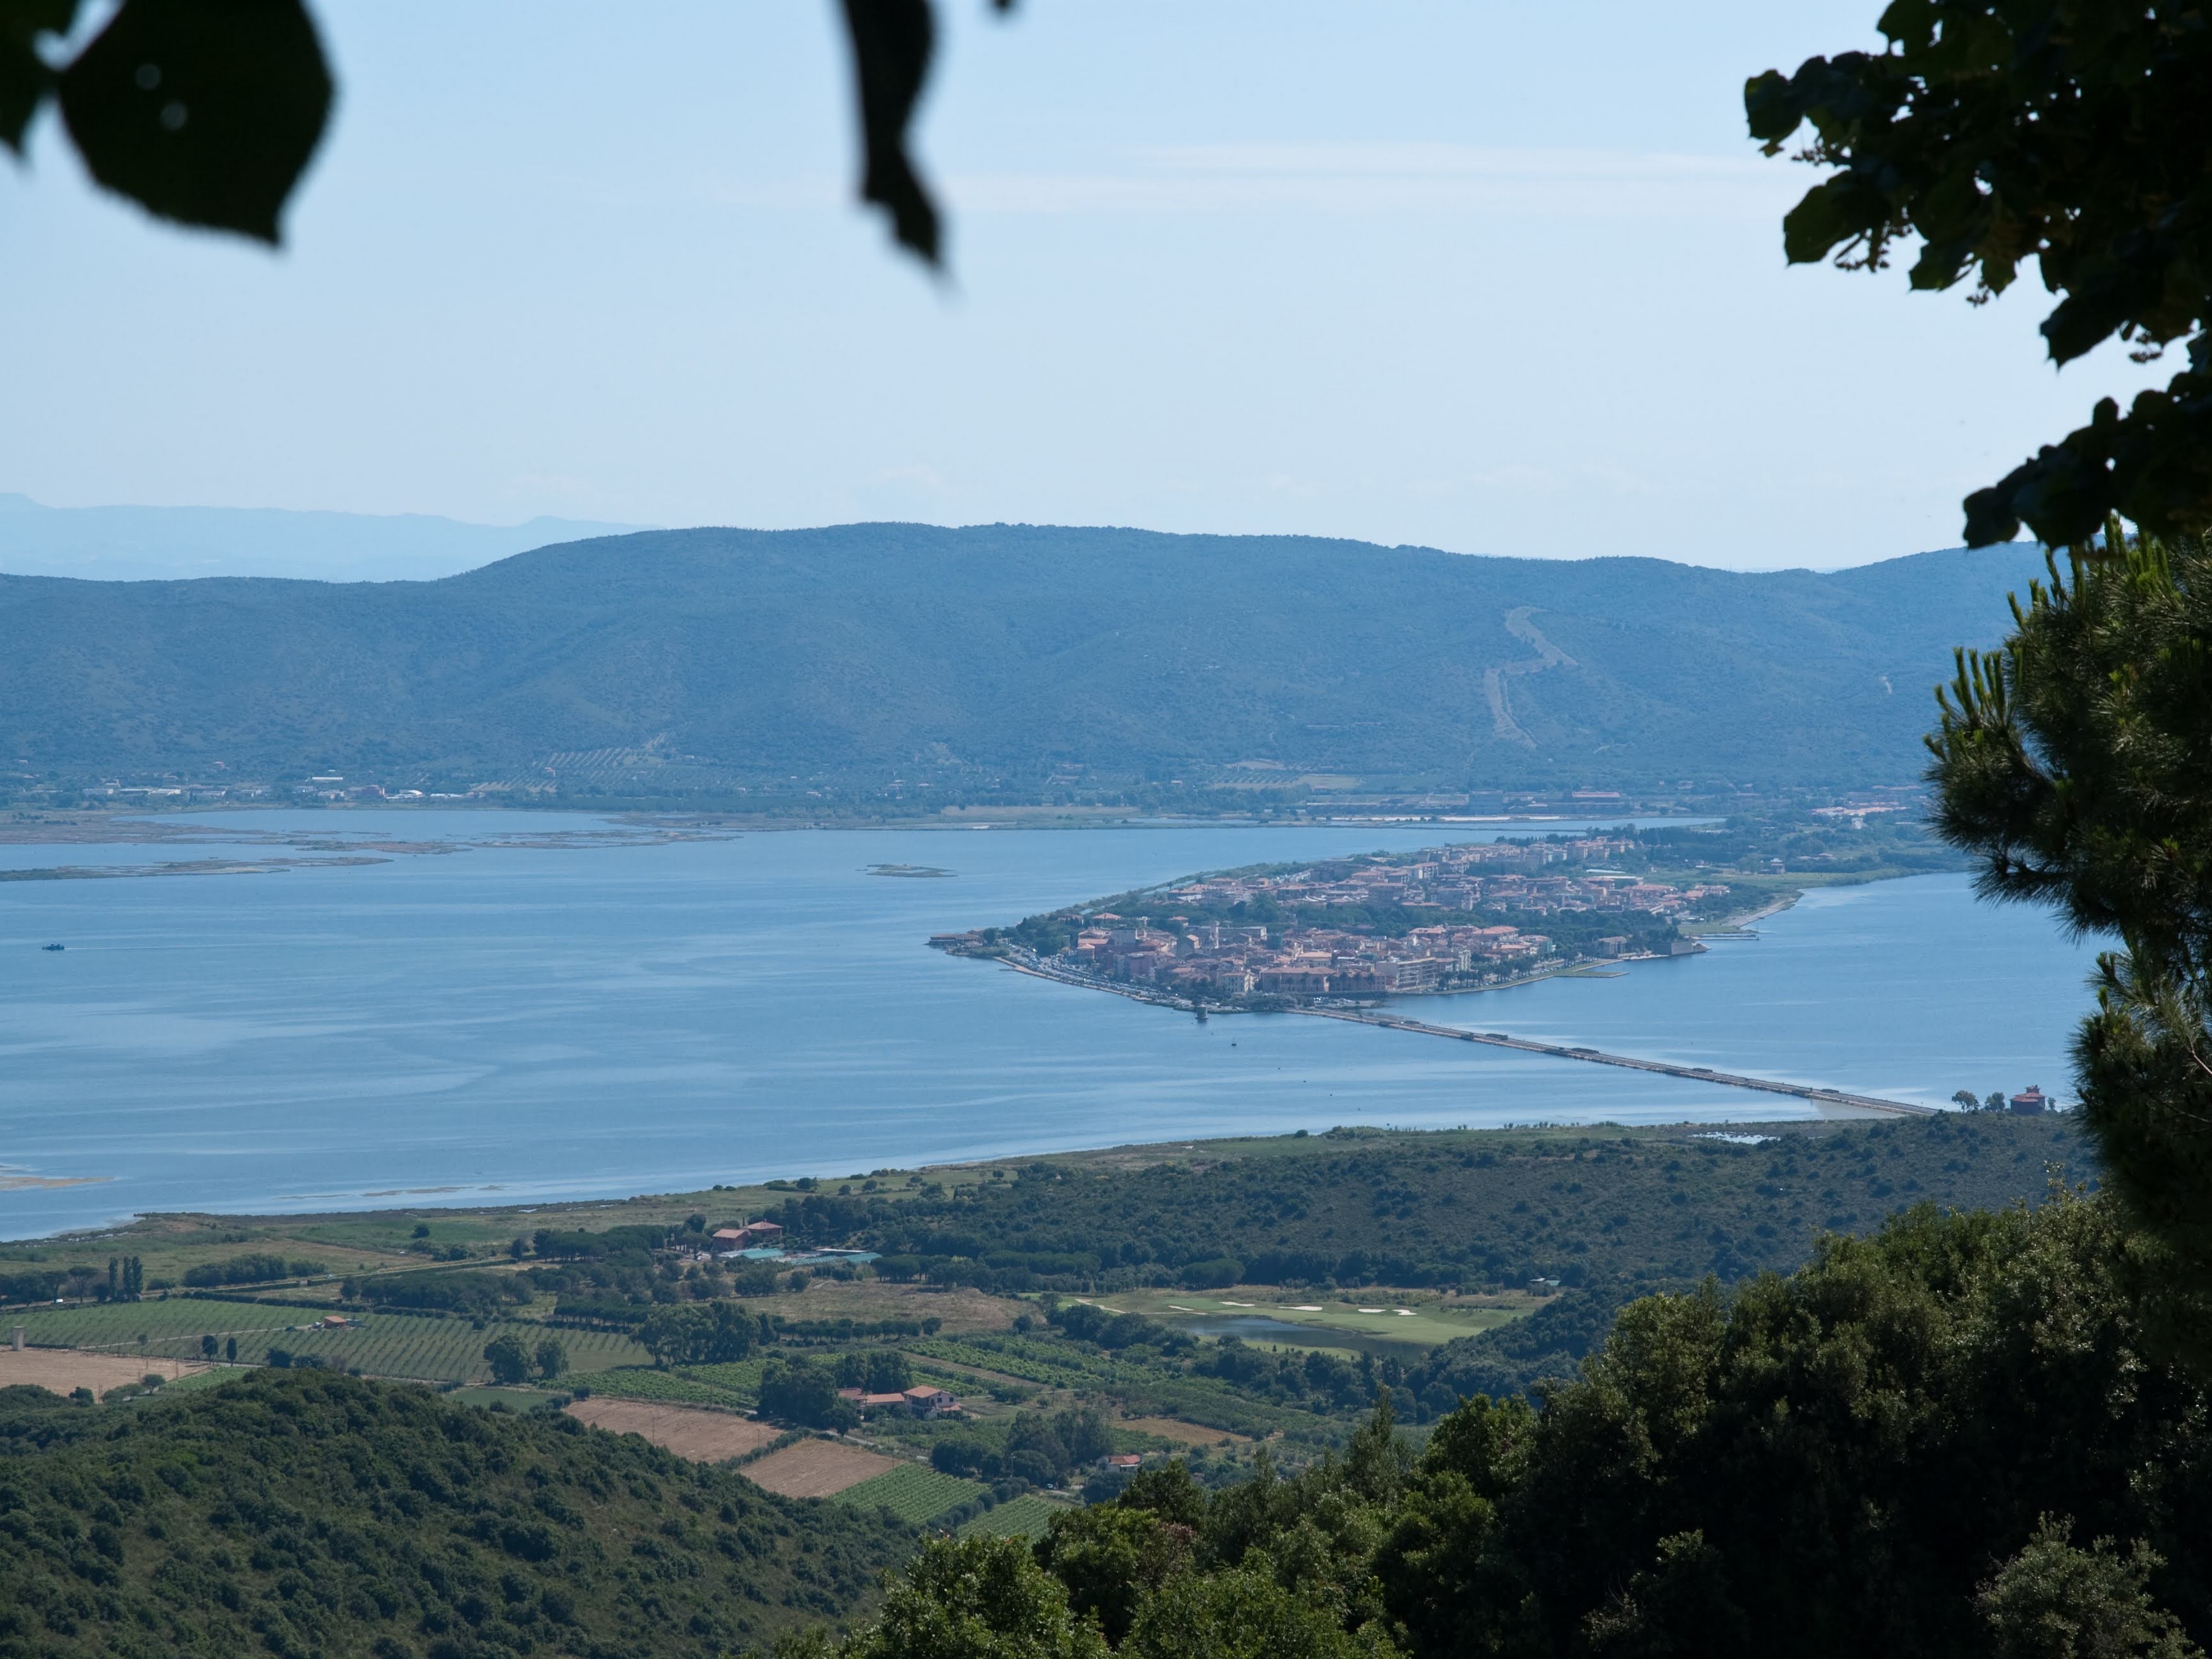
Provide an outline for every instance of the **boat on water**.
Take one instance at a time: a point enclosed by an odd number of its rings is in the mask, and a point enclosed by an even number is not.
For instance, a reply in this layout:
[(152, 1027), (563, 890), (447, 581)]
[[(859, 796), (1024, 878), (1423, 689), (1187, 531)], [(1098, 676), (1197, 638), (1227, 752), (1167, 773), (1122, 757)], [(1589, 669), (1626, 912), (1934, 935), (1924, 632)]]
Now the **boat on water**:
[(65, 945), (60, 943), (51, 943), (41, 948), (48, 951), (60, 951), (65, 949)]

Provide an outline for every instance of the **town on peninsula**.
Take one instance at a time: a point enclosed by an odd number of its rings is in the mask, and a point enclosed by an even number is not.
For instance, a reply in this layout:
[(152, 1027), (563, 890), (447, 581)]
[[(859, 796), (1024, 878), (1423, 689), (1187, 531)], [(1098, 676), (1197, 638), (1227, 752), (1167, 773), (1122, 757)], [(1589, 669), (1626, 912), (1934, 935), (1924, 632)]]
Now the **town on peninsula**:
[(1486, 988), (1601, 962), (1692, 953), (1700, 949), (1680, 924), (1720, 916), (1735, 890), (1723, 881), (1666, 882), (1619, 865), (1641, 848), (1633, 837), (1600, 836), (1473, 844), (1211, 874), (1108, 901), (1030, 917), (1016, 927), (934, 936), (931, 944), (957, 954), (995, 957), (1063, 977), (1147, 991), (1174, 1000), (1251, 1008)]
[(1607, 963), (1698, 954), (1699, 935), (1728, 933), (1792, 901), (1807, 886), (1878, 879), (1949, 861), (1885, 806), (1863, 805), (1784, 812), (1717, 825), (1628, 825), (1599, 833), (1527, 836), (1203, 873), (1031, 916), (1014, 925), (933, 935), (933, 947), (1148, 1000), (1224, 1012), (1352, 1006), (1385, 997), (1492, 990), (1564, 972), (1602, 971)]

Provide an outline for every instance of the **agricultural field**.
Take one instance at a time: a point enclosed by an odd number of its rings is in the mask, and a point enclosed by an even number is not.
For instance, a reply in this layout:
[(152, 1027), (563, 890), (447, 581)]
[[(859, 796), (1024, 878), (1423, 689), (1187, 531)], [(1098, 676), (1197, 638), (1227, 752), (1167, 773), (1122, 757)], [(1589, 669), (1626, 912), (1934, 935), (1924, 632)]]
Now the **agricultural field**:
[(889, 1509), (902, 1520), (918, 1525), (925, 1524), (939, 1515), (982, 1496), (988, 1489), (979, 1483), (950, 1475), (921, 1465), (908, 1464), (867, 1479), (836, 1494), (837, 1501), (863, 1507)]
[(1136, 1359), (1097, 1356), (1054, 1338), (982, 1335), (956, 1342), (936, 1338), (907, 1345), (909, 1352), (1018, 1376), (1052, 1387), (1121, 1399), (1137, 1414), (1172, 1417), (1234, 1434), (1261, 1437), (1279, 1429), (1299, 1437), (1334, 1432), (1328, 1421), (1295, 1407), (1275, 1406), (1238, 1393), (1221, 1382)]
[(757, 1401), (764, 1359), (750, 1359), (717, 1364), (678, 1367), (678, 1374), (687, 1380), (704, 1383), (734, 1396), (749, 1405)]
[(617, 1434), (633, 1433), (682, 1457), (699, 1462), (720, 1462), (758, 1450), (780, 1437), (780, 1429), (726, 1412), (706, 1410), (696, 1407), (595, 1396), (573, 1401), (565, 1408), (570, 1415), (592, 1427)]
[[(1352, 1337), (1358, 1347), (1378, 1344), (1425, 1348), (1502, 1327), (1541, 1304), (1533, 1297), (1486, 1298), (1480, 1303), (1440, 1299), (1434, 1294), (1374, 1290), (1354, 1297), (1297, 1296), (1271, 1287), (1234, 1287), (1225, 1292), (1142, 1290), (1097, 1299), (1095, 1304), (1110, 1312), (1134, 1312), (1199, 1334), (1237, 1334), (1254, 1342), (1326, 1346), (1333, 1334)], [(1299, 1328), (1295, 1333), (1236, 1329), (1242, 1321), (1262, 1321)]]
[[(359, 1329), (283, 1333), (260, 1340), (258, 1349), (241, 1339), (240, 1358), (249, 1362), (264, 1361), (270, 1346), (288, 1349), (295, 1355), (311, 1355), (370, 1376), (437, 1382), (471, 1382), (489, 1380), (491, 1372), (483, 1358), (484, 1346), (495, 1337), (512, 1332), (530, 1347), (546, 1334), (544, 1327), (526, 1322), (493, 1323), (478, 1331), (469, 1322), (369, 1316)], [(647, 1359), (646, 1352), (630, 1338), (617, 1334), (568, 1330), (559, 1334), (574, 1370), (603, 1370)]]
[(1207, 1447), (1249, 1443), (1246, 1437), (1162, 1416), (1127, 1419), (1115, 1425), (1117, 1431), (1126, 1431), (1185, 1447)]
[(773, 1453), (742, 1468), (743, 1476), (768, 1491), (789, 1498), (824, 1498), (833, 1496), (871, 1479), (911, 1466), (848, 1443), (823, 1439), (809, 1439)]
[[(495, 1323), (477, 1330), (467, 1321), (370, 1314), (356, 1329), (312, 1329), (307, 1312), (251, 1303), (178, 1299), (25, 1312), (1, 1323), (21, 1323), (30, 1343), (43, 1347), (80, 1348), (149, 1359), (188, 1360), (200, 1358), (202, 1336), (214, 1334), (224, 1346), (235, 1338), (240, 1363), (264, 1364), (272, 1347), (377, 1376), (463, 1383), (489, 1379), (483, 1350), (494, 1337), (511, 1330), (532, 1347), (548, 1333), (543, 1326), (526, 1322)], [(647, 1352), (625, 1334), (589, 1331), (555, 1333), (568, 1351), (572, 1370), (602, 1370), (647, 1360)]]
[(161, 1391), (163, 1395), (198, 1392), (238, 1380), (246, 1374), (245, 1368), (218, 1364), (210, 1367), (188, 1369), (179, 1376), (166, 1383)]
[(145, 1352), (169, 1352), (162, 1344), (188, 1338), (195, 1358), (200, 1334), (240, 1334), (243, 1350), (246, 1338), (308, 1322), (308, 1312), (243, 1301), (173, 1298), (140, 1302), (26, 1310), (0, 1316), (0, 1331), (18, 1324), (25, 1328), (27, 1342), (37, 1346), (137, 1349), (143, 1336)]
[(41, 1388), (62, 1396), (84, 1387), (100, 1395), (112, 1389), (137, 1384), (148, 1375), (160, 1376), (166, 1387), (199, 1370), (167, 1360), (148, 1360), (136, 1354), (122, 1355), (34, 1347), (20, 1352), (0, 1346), (0, 1387), (26, 1385)]
[(640, 1365), (599, 1371), (574, 1371), (562, 1380), (561, 1387), (574, 1391), (588, 1389), (593, 1396), (603, 1395), (636, 1400), (684, 1403), (743, 1409), (754, 1403), (750, 1393), (743, 1395), (692, 1376)]
[(1084, 1389), (1099, 1387), (1106, 1381), (1104, 1366), (1086, 1364), (1086, 1356), (1043, 1342), (1031, 1343), (1012, 1338), (964, 1341), (939, 1337), (913, 1341), (904, 1345), (907, 1352), (918, 1357), (939, 1359), (1027, 1381), (1050, 1388)]
[(793, 1320), (818, 1321), (851, 1318), (860, 1322), (936, 1319), (942, 1335), (1006, 1329), (1017, 1316), (1030, 1310), (1019, 1300), (992, 1296), (972, 1287), (935, 1288), (866, 1279), (848, 1282), (816, 1277), (794, 1301), (779, 1297), (775, 1310)]
[(963, 1523), (957, 1530), (958, 1537), (1018, 1537), (1032, 1540), (1043, 1536), (1052, 1515), (1068, 1512), (1072, 1505), (1030, 1493), (998, 1505)]
[[(233, 1261), (241, 1256), (277, 1256), (287, 1268), (295, 1262), (311, 1265), (316, 1274), (341, 1275), (394, 1265), (392, 1257), (377, 1253), (315, 1244), (308, 1247), (278, 1232), (239, 1226), (229, 1218), (204, 1218), (167, 1223), (146, 1222), (97, 1240), (48, 1239), (0, 1244), (0, 1279), (15, 1280), (82, 1267), (104, 1280), (110, 1259), (135, 1256), (141, 1262), (148, 1289), (154, 1292), (180, 1286), (191, 1269)], [(5, 1298), (21, 1306), (39, 1292), (18, 1287)], [(273, 1285), (308, 1277), (288, 1271), (263, 1282)]]
[[(477, 1253), (503, 1252), (516, 1235), (527, 1237), (537, 1225), (545, 1224), (535, 1218), (496, 1212), (476, 1214), (430, 1212), (420, 1216), (387, 1212), (331, 1216), (282, 1227), (288, 1238), (303, 1244), (382, 1254), (405, 1252), (422, 1245), (444, 1250), (458, 1245)], [(414, 1235), (417, 1225), (428, 1230), (421, 1238)]]

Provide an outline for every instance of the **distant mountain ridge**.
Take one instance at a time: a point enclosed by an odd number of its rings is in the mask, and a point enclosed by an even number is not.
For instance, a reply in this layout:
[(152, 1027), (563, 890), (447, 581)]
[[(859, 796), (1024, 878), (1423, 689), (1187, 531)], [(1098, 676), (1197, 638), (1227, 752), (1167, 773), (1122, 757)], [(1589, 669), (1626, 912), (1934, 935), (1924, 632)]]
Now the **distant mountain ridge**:
[(884, 787), (930, 781), (1046, 791), (1111, 777), (1197, 782), (1328, 774), (1463, 787), (1642, 787), (1695, 779), (1774, 788), (1910, 781), (1954, 644), (1993, 644), (2008, 618), (2003, 599), (2041, 568), (2032, 546), (1926, 553), (1840, 572), (1735, 573), (1625, 556), (1574, 561), (1482, 557), (1310, 538), (1180, 536), (1122, 529), (866, 524), (786, 532), (709, 529), (648, 532), (551, 545), (439, 581), (337, 584), (253, 578), (125, 584), (0, 575), (0, 762), (39, 773), (161, 769), (282, 775), (328, 769), (387, 783), (478, 781), (552, 769), (567, 787), (659, 794), (679, 777)]

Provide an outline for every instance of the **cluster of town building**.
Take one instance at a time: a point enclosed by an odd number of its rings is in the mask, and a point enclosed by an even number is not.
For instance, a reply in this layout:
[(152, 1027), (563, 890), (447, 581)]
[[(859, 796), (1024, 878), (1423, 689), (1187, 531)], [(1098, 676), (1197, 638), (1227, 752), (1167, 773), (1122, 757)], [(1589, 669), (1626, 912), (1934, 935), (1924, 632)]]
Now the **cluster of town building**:
[[(1170, 991), (1220, 995), (1346, 996), (1426, 991), (1527, 966), (1556, 954), (1549, 936), (1507, 925), (1419, 924), (1395, 935), (1315, 925), (1279, 929), (1171, 915), (1164, 921), (1102, 911), (1087, 916), (1061, 963), (1112, 979), (1151, 983)], [(1425, 852), (1410, 860), (1275, 874), (1215, 876), (1162, 891), (1159, 903), (1216, 915), (1263, 897), (1279, 907), (1379, 908), (1447, 914), (1501, 909), (1538, 915), (1591, 911), (1669, 921), (1701, 899), (1728, 892), (1721, 884), (1680, 888), (1603, 869), (1603, 862), (1634, 843), (1595, 837), (1577, 842), (1468, 846)], [(1595, 941), (1600, 957), (1625, 954), (1632, 938), (1625, 933)], [(1556, 865), (1571, 866), (1571, 872), (1544, 873)]]

